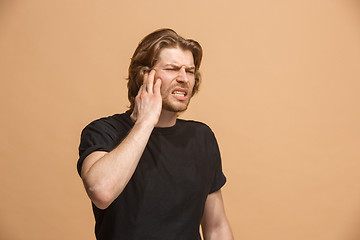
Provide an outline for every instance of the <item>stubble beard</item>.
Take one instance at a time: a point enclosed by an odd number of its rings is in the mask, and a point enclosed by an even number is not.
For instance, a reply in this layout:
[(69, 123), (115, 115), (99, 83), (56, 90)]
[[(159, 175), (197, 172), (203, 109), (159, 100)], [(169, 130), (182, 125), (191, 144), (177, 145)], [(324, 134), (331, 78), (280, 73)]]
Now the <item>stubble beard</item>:
[(162, 108), (165, 110), (172, 112), (181, 113), (187, 110), (188, 106), (189, 105), (192, 93), (192, 91), (189, 91), (188, 94), (188, 99), (184, 101), (180, 101), (173, 98), (170, 90), (169, 89), (163, 94), (161, 95), (163, 96), (162, 103)]
[(190, 102), (190, 100), (185, 101), (187, 102), (183, 102), (180, 104), (172, 103), (168, 98), (164, 98), (162, 102), (162, 108), (165, 110), (172, 112), (181, 113), (187, 110), (188, 106)]

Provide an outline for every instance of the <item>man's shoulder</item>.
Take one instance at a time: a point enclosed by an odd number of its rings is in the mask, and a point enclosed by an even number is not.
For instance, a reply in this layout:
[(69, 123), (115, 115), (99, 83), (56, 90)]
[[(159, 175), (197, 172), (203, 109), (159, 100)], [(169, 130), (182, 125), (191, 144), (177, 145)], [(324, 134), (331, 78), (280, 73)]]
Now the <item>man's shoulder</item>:
[(178, 122), (185, 125), (192, 126), (205, 127), (209, 128), (210, 127), (206, 124), (202, 122), (194, 120), (180, 119), (181, 118), (177, 119)]
[(108, 116), (101, 117), (89, 123), (85, 128), (93, 128), (91, 127), (100, 128), (115, 128), (128, 126), (130, 127), (132, 126), (132, 122), (130, 118), (130, 114), (128, 112), (124, 112), (125, 113), (119, 113)]
[(117, 113), (112, 115), (100, 117), (96, 119), (89, 123), (92, 124), (96, 124), (107, 123), (121, 120), (122, 119), (122, 115), (126, 113), (120, 113), (122, 114)]
[(189, 130), (193, 130), (200, 131), (207, 133), (213, 134), (213, 132), (212, 130), (206, 123), (194, 120), (192, 120), (178, 119), (179, 124), (183, 125), (183, 126)]

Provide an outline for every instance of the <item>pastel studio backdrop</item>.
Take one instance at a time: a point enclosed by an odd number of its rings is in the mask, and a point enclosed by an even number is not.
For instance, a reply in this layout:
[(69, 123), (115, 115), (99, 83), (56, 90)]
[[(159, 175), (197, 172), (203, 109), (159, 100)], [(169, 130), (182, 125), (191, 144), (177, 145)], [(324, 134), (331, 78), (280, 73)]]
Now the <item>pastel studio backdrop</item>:
[(94, 222), (90, 204), (76, 171), (77, 151), (81, 129), (93, 119), (125, 111), (128, 105), (125, 79), (130, 58), (137, 44), (143, 36), (158, 28), (169, 27), (186, 37), (198, 40), (204, 48), (204, 57), (202, 66), (203, 84), (198, 95), (194, 97), (188, 111), (181, 117), (206, 122), (215, 132), (221, 149), (223, 165), (228, 181), (223, 190), (227, 213), (236, 239), (253, 240), (353, 240), (360, 239), (360, 46), (360, 3), (355, 0), (285, 0), (159, 1), (94, 1), (45, 0), (23, 1), (1, 0), (0, 5), (0, 78), (1, 82), (0, 155), (0, 240), (36, 240), (41, 239), (64, 240), (94, 239)]

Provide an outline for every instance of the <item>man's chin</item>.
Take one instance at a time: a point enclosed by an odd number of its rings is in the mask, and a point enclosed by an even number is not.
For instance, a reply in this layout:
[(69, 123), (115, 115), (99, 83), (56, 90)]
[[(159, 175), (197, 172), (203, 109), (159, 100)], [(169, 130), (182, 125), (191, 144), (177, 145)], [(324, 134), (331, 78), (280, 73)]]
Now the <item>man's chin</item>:
[(163, 106), (162, 107), (163, 109), (168, 111), (177, 113), (181, 113), (187, 110), (189, 102), (180, 104), (173, 104), (165, 102), (163, 102)]

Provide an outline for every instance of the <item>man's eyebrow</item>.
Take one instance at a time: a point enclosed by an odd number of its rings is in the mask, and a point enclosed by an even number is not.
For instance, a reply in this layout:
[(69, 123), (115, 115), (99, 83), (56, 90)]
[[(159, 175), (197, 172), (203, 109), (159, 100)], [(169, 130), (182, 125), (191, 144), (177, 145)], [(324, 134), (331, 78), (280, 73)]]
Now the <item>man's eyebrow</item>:
[(195, 69), (195, 66), (191, 65), (193, 66), (180, 65), (176, 64), (166, 64), (163, 66), (167, 67), (171, 67), (182, 68), (180, 67), (185, 66), (186, 69)]

